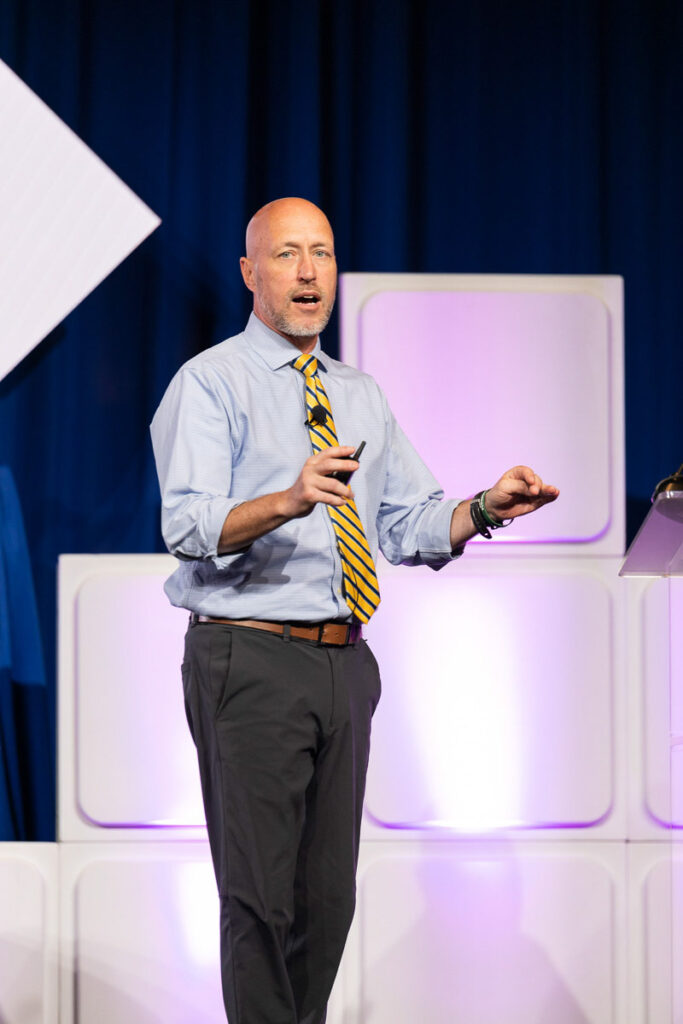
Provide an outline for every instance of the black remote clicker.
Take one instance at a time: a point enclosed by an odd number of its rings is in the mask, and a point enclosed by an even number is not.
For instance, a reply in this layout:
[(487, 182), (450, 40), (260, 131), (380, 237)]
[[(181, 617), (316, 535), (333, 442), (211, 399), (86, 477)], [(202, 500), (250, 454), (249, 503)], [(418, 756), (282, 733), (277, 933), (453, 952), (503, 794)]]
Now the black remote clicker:
[[(331, 477), (347, 485), (354, 471), (345, 470), (343, 471), (335, 471), (328, 475)], [(366, 442), (362, 441), (354, 453), (350, 457), (353, 461), (358, 461), (365, 446)]]

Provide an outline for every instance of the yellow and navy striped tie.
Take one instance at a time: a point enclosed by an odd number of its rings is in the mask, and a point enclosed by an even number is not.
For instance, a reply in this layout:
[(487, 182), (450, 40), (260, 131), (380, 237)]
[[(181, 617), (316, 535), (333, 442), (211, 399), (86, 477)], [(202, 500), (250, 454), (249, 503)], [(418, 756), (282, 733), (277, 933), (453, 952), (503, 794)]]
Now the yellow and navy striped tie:
[[(375, 568), (363, 527), (354, 500), (347, 500), (344, 506), (326, 505), (333, 524), (342, 565), (345, 600), (356, 618), (363, 623), (369, 620), (380, 602), (379, 588)], [(315, 453), (339, 444), (329, 401), (319, 376), (317, 359), (313, 355), (303, 354), (291, 364), (305, 376), (305, 392), (309, 433), (313, 449)], [(312, 413), (318, 406), (322, 406), (327, 416)]]

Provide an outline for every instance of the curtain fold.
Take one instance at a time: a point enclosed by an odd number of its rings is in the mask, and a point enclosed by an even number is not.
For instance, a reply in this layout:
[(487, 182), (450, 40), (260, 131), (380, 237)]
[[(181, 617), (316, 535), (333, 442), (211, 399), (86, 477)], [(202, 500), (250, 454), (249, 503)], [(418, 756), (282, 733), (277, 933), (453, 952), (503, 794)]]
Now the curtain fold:
[(53, 833), (54, 752), (50, 740), (41, 639), (28, 550), (19, 502), (11, 472), (7, 467), (0, 467), (0, 840), (50, 839)]

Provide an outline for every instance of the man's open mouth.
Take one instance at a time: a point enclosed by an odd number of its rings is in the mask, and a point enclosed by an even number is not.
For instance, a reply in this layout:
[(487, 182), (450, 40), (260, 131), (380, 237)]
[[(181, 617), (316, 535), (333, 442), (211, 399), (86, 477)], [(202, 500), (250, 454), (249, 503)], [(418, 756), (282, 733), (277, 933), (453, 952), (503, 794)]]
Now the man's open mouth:
[(310, 294), (305, 294), (298, 296), (294, 297), (293, 301), (299, 304), (304, 305), (312, 305), (316, 304), (320, 302), (320, 295)]

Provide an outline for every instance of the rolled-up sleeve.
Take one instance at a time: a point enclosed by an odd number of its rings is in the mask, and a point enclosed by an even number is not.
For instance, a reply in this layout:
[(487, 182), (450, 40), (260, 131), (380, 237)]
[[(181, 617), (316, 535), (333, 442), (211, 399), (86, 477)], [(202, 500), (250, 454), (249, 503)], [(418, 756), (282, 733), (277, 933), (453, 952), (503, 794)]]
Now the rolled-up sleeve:
[(438, 570), (462, 554), (462, 548), (451, 550), (450, 528), (453, 511), (460, 502), (454, 499), (444, 500), (444, 492), (409, 441), (386, 405), (388, 437), (387, 469), (383, 495), (377, 518), (379, 545), (383, 554), (391, 564), (426, 565)]
[(179, 559), (211, 559), (218, 569), (228, 568), (243, 552), (219, 556), (217, 549), (223, 525), (229, 512), (245, 500), (231, 495), (233, 439), (228, 411), (212, 387), (209, 374), (184, 367), (176, 375), (169, 386), (151, 424), (151, 434), (162, 499), (161, 522), (162, 534), (169, 551)]

